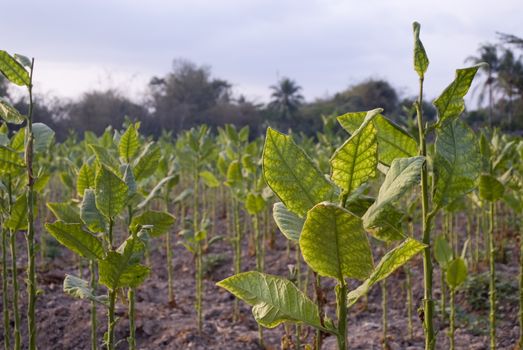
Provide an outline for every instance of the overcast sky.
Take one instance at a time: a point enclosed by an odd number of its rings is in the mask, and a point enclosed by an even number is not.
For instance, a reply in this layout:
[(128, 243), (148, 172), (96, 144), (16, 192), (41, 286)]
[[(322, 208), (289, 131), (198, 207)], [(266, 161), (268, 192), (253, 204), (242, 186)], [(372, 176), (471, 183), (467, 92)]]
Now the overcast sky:
[(496, 40), (496, 31), (523, 36), (522, 0), (443, 0), (433, 1), (411, 0), (322, 0), (192, 0), (188, 1), (136, 0), (87, 0), (83, 1), (61, 0), (27, 0), (3, 2), (0, 26), (1, 49), (36, 57), (35, 81), (38, 92), (73, 98), (90, 89), (117, 87), (126, 94), (136, 99), (142, 95), (151, 76), (167, 74), (174, 58), (183, 58), (212, 67), (213, 76), (231, 81), (235, 91), (259, 102), (266, 102), (270, 94), (269, 86), (280, 77), (287, 76), (297, 81), (308, 101), (334, 93), (369, 77), (389, 80), (403, 95), (415, 94), (417, 81), (412, 65), (412, 20), (421, 22), (421, 36), (431, 61), (426, 79), (426, 93), (434, 97), (453, 79), (454, 69), (465, 65), (464, 59), (476, 51), (480, 43)]

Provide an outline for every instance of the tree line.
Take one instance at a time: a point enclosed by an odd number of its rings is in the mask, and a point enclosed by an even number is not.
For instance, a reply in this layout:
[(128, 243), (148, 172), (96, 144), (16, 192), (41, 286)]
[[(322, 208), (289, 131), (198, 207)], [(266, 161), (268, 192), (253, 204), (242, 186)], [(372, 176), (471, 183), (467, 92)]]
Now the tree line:
[[(322, 117), (344, 113), (349, 110), (368, 110), (381, 105), (393, 119), (407, 126), (414, 123), (413, 97), (402, 97), (390, 83), (381, 79), (368, 79), (327, 97), (306, 101), (302, 94), (302, 88), (294, 79), (283, 77), (269, 87), (271, 94), (270, 101), (265, 104), (249, 100), (243, 94), (235, 95), (232, 91), (232, 83), (224, 79), (214, 77), (210, 67), (178, 59), (173, 61), (171, 71), (165, 75), (152, 77), (149, 82), (142, 102), (134, 101), (117, 89), (91, 90), (72, 100), (40, 95), (35, 96), (35, 121), (44, 122), (55, 130), (59, 141), (73, 131), (81, 135), (88, 130), (100, 135), (107, 126), (120, 127), (127, 118), (141, 122), (143, 133), (158, 136), (165, 130), (177, 133), (203, 123), (213, 127), (228, 124), (239, 126), (249, 126), (255, 135), (264, 131), (269, 124), (283, 130), (290, 129), (313, 136), (323, 123)], [(523, 130), (523, 60), (521, 54), (523, 47), (523, 39), (509, 34), (500, 34), (498, 42), (481, 44), (476, 54), (466, 58), (470, 62), (487, 62), (490, 66), (482, 68), (483, 81), (474, 90), (478, 106), (467, 115), (471, 124), (499, 126), (508, 131)], [(23, 112), (28, 102), (10, 95), (7, 81), (0, 79), (0, 96), (7, 99), (17, 108)], [(427, 102), (424, 106), (425, 114), (430, 120), (435, 114), (434, 108)]]

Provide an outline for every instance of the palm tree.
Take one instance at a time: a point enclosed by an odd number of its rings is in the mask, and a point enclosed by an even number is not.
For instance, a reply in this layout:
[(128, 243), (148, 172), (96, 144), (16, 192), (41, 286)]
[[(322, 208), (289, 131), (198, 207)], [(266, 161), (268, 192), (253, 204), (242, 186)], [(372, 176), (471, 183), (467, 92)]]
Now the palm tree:
[(495, 87), (496, 75), (499, 70), (500, 58), (499, 60), (497, 46), (489, 43), (480, 45), (478, 52), (478, 56), (471, 56), (466, 59), (466, 61), (476, 64), (483, 62), (487, 63), (489, 66), (482, 66), (481, 71), (486, 78), (481, 87), (480, 95), (478, 97), (478, 104), (480, 105), (484, 102), (485, 93), (488, 93), (489, 117), (489, 126), (492, 127), (493, 111), (493, 90)]
[(275, 85), (269, 86), (272, 91), (269, 107), (278, 114), (278, 118), (285, 121), (292, 121), (294, 118), (298, 109), (304, 101), (304, 97), (299, 93), (302, 89), (294, 80), (284, 77)]
[(508, 101), (508, 121), (511, 126), (513, 117), (513, 96), (518, 93), (518, 84), (521, 80), (523, 75), (523, 64), (520, 58), (516, 59), (514, 54), (510, 49), (506, 49), (501, 57), (499, 66), (498, 81), (499, 86), (503, 91)]

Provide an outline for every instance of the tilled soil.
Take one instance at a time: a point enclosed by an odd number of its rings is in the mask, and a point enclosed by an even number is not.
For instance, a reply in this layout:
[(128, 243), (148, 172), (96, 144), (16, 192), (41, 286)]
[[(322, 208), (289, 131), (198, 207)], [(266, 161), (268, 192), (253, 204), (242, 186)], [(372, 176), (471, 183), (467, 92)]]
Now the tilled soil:
[[(204, 311), (204, 326), (201, 334), (197, 332), (194, 308), (194, 271), (192, 255), (181, 245), (174, 245), (174, 285), (177, 307), (170, 306), (167, 301), (167, 273), (165, 253), (162, 241), (158, 240), (150, 255), (152, 273), (144, 285), (138, 289), (136, 306), (137, 344), (138, 349), (260, 349), (258, 342), (258, 327), (251, 314), (249, 306), (240, 301), (241, 318), (236, 322), (232, 322), (233, 296), (214, 284), (232, 274), (232, 248), (225, 240), (211, 247), (208, 253), (215, 261), (204, 282), (205, 290), (203, 305)], [(60, 254), (53, 259), (39, 260), (38, 286), (41, 291), (37, 301), (38, 337), (38, 349), (53, 350), (90, 349), (90, 305), (88, 301), (74, 299), (62, 293), (62, 281), (65, 274), (78, 275), (77, 262), (72, 254), (60, 248)], [(421, 256), (409, 263), (412, 275), (414, 300), (413, 326), (415, 331), (411, 339), (408, 335), (405, 280), (404, 270), (400, 269), (387, 280), (388, 300), (388, 334), (387, 341), (389, 349), (422, 349), (424, 345), (422, 325), (415, 311), (423, 296)], [(349, 310), (349, 349), (382, 349), (382, 326), (381, 287), (375, 286), (368, 295), (367, 302), (361, 301)], [(488, 349), (488, 299), (481, 300), (485, 305), (471, 305), (466, 294), (461, 292), (457, 294), (458, 309), (457, 314), (456, 349)], [(517, 297), (499, 294), (497, 336), (499, 349), (514, 349), (519, 335)], [(277, 233), (274, 247), (266, 252), (266, 272), (283, 276), (288, 275), (288, 263), (294, 264), (294, 252), (291, 248), (290, 259), (286, 255), (286, 240)], [(497, 264), (499, 280), (517, 288), (518, 260), (515, 243), (509, 252), (509, 264)], [(120, 300), (118, 310), (117, 339), (121, 340), (118, 349), (127, 349), (128, 323), (126, 307)], [(280, 349), (285, 327), (281, 326), (263, 332), (266, 349)], [(448, 349), (447, 323), (441, 323), (437, 307), (438, 317), (436, 321), (437, 349)], [(246, 243), (242, 259), (244, 271), (254, 269), (255, 258), (250, 256)], [(98, 307), (99, 339), (103, 339), (106, 323), (104, 311)], [(332, 336), (324, 340), (323, 349), (336, 349), (336, 342)], [(19, 266), (25, 265), (23, 238), (21, 238), (19, 247)], [(435, 268), (435, 299), (439, 298), (439, 269)], [(312, 343), (313, 331), (304, 327), (304, 342)], [(25, 289), (21, 296), (21, 314), (25, 316), (26, 308)], [(332, 318), (336, 306), (332, 303), (327, 305), (327, 312)], [(24, 270), (20, 270), (20, 284), (23, 289)], [(24, 317), (23, 322), (23, 338), (26, 339), (26, 321)], [(3, 349), (3, 329), (0, 333), (0, 344)], [(328, 300), (334, 300), (332, 292), (327, 292)], [(294, 326), (288, 326), (289, 332), (294, 336)], [(334, 285), (327, 281), (325, 285), (326, 289)], [(356, 287), (358, 283), (351, 283), (349, 287)], [(486, 266), (480, 266), (480, 270), (486, 270)]]

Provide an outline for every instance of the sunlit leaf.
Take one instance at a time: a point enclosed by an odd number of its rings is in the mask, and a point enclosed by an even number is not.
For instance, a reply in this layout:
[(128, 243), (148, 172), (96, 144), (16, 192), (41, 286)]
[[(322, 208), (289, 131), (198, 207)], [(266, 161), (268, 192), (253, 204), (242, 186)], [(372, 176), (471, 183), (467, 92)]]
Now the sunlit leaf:
[(82, 224), (78, 223), (65, 223), (61, 221), (55, 221), (57, 222), (45, 224), (45, 226), (48, 232), (59, 242), (70, 250), (80, 255), (85, 258), (92, 260), (102, 259), (104, 255), (104, 249), (100, 240), (91, 233), (85, 230)]

